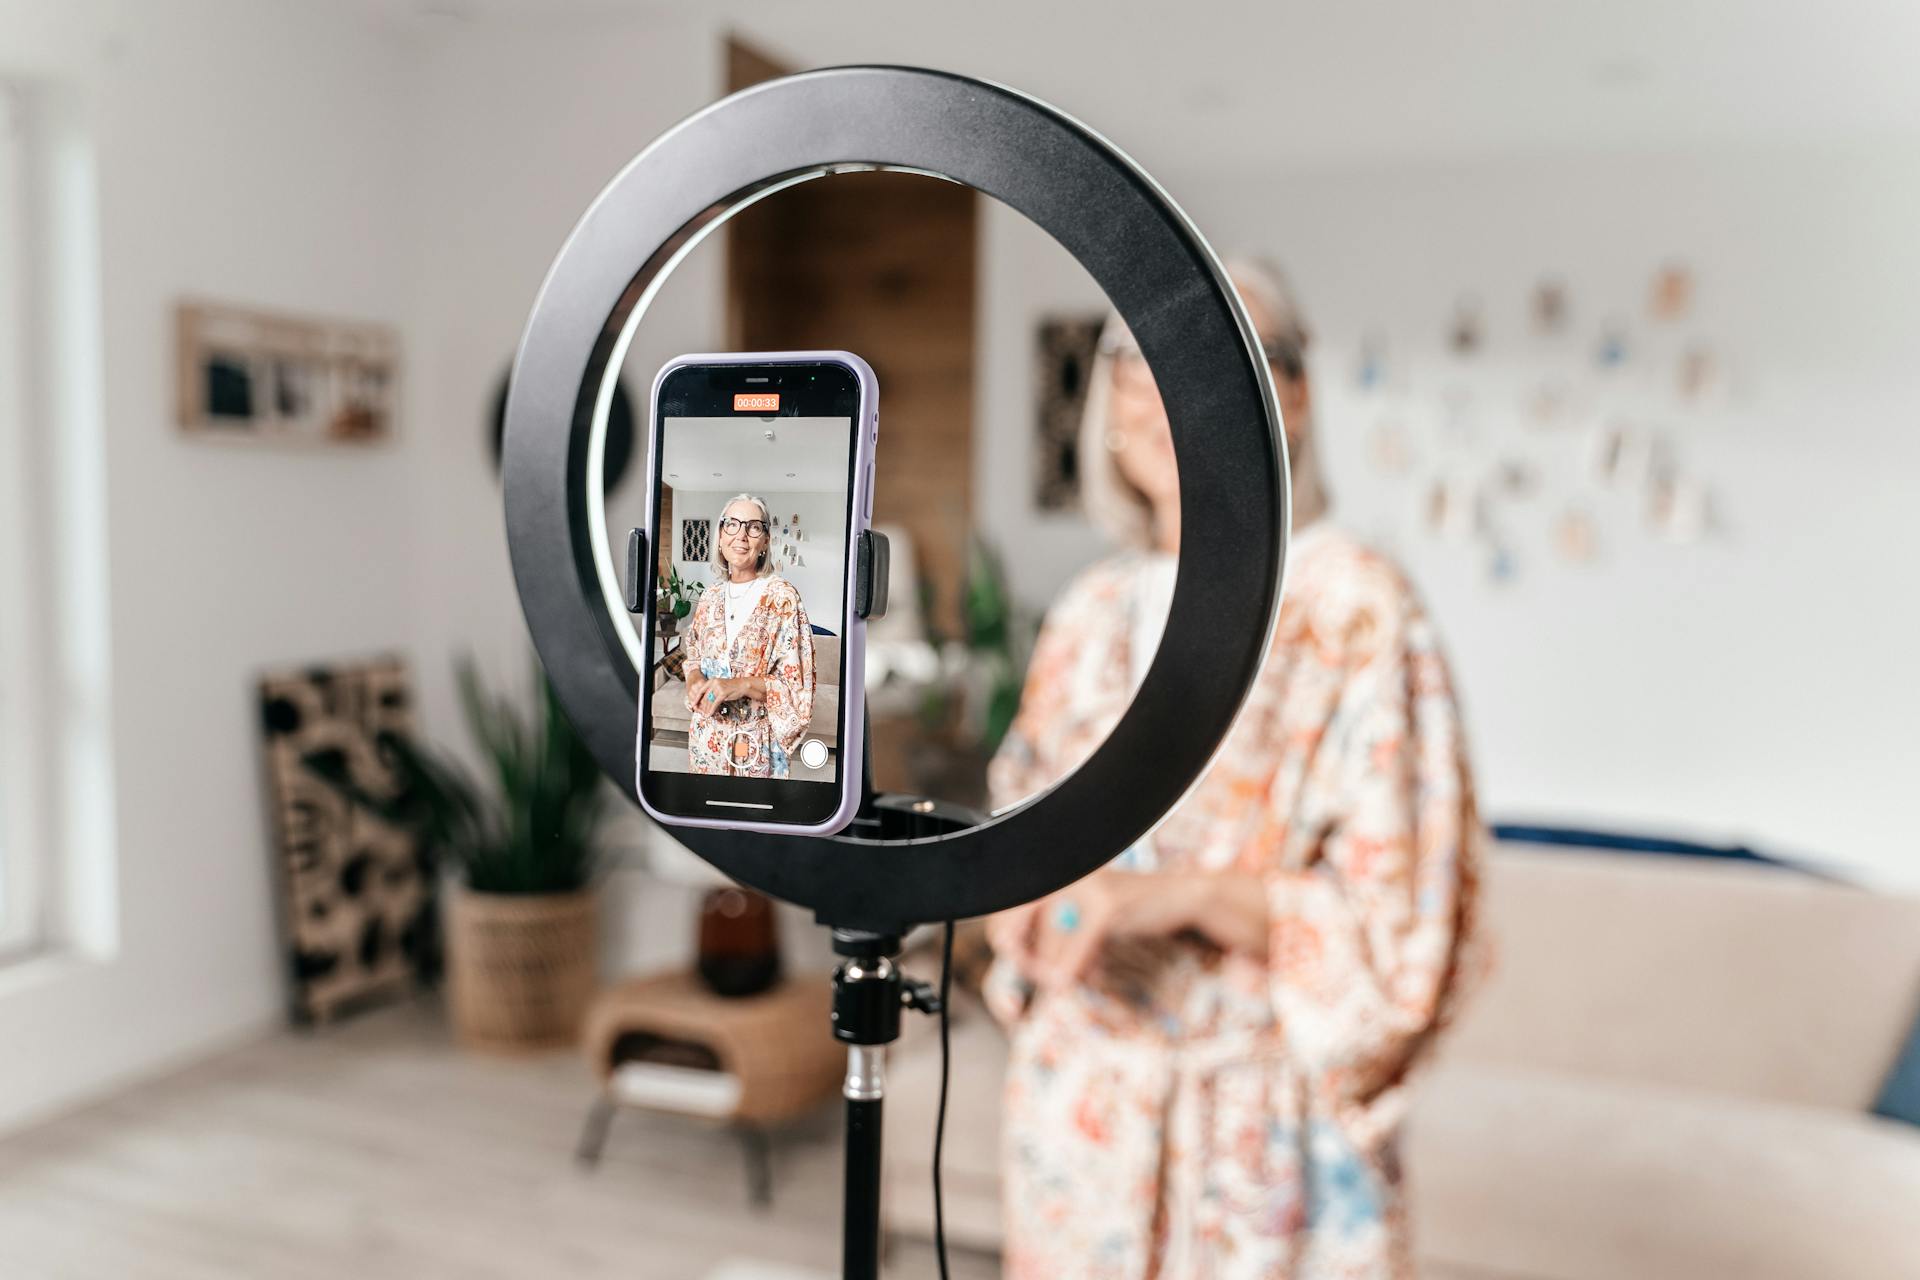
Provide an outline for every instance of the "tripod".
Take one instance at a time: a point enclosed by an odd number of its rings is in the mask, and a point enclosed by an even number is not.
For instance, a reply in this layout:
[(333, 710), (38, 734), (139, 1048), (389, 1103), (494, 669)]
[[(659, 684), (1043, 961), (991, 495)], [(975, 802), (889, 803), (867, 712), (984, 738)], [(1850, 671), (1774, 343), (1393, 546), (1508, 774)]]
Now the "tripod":
[[(848, 1045), (848, 1063), (843, 1092), (846, 1102), (846, 1128), (843, 1242), (843, 1280), (878, 1280), (882, 1151), (881, 1139), (887, 1047), (898, 1039), (903, 1007), (926, 1013), (943, 1013), (943, 995), (926, 983), (906, 978), (897, 966), (904, 926), (848, 927), (830, 924), (834, 951), (843, 960), (834, 973), (830, 1020), (833, 1037)], [(958, 805), (917, 797), (878, 794), (873, 785), (871, 749), (861, 752), (861, 805), (844, 834), (880, 840), (911, 840), (947, 834), (979, 825), (983, 815)], [(863, 619), (885, 614), (891, 553), (885, 535), (862, 530), (856, 545), (856, 610)], [(628, 611), (643, 613), (650, 562), (647, 531), (636, 527), (629, 532), (625, 592)], [(862, 713), (861, 742), (871, 743), (871, 713)], [(756, 833), (754, 839), (780, 839)]]
[[(833, 950), (843, 960), (834, 972), (830, 1023), (833, 1036), (848, 1046), (848, 1065), (843, 1090), (845, 1101), (845, 1164), (843, 1198), (843, 1280), (877, 1280), (879, 1271), (882, 1121), (888, 1048), (899, 1037), (903, 1008), (929, 1014), (943, 1014), (941, 993), (927, 983), (908, 978), (897, 965), (903, 931), (834, 926), (831, 930)], [(927, 836), (979, 822), (979, 815), (957, 805), (906, 796), (877, 795), (872, 787), (870, 755), (863, 770), (863, 803), (850, 831), (873, 838), (904, 839)]]
[(882, 1121), (888, 1046), (899, 1037), (902, 1007), (926, 1013), (940, 1013), (940, 997), (929, 984), (906, 978), (896, 963), (901, 944), (899, 936), (836, 927), (832, 932), (834, 951), (844, 959), (833, 975), (832, 1030), (835, 1037), (848, 1045), (848, 1065), (844, 1088), (846, 1125), (843, 1224), (843, 1280), (877, 1280), (879, 1263)]

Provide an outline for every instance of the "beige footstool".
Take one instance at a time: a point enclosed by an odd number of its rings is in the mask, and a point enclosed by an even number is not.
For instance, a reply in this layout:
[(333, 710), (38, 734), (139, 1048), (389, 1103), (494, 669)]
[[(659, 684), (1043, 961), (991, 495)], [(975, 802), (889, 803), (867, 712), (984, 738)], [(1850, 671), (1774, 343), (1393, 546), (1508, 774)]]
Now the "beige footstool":
[(677, 971), (630, 980), (600, 993), (589, 1010), (581, 1040), (587, 1059), (601, 1083), (601, 1094), (590, 1110), (576, 1155), (588, 1168), (598, 1164), (614, 1115), (624, 1106), (727, 1123), (739, 1134), (747, 1155), (750, 1196), (760, 1206), (771, 1198), (769, 1147), (771, 1130), (812, 1110), (839, 1091), (845, 1072), (845, 1049), (830, 1035), (830, 982), (825, 975), (800, 975), (761, 995), (741, 998), (716, 997), (689, 971)]

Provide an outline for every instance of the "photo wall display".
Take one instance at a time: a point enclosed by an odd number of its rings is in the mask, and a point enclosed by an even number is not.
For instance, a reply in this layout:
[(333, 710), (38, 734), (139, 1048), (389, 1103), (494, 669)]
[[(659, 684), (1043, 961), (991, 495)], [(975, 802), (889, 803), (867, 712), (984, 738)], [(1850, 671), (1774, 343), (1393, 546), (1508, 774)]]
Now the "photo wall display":
[(1698, 544), (1721, 533), (1709, 477), (1698, 469), (1691, 444), (1734, 404), (1727, 360), (1696, 322), (1697, 283), (1688, 264), (1669, 261), (1652, 270), (1643, 294), (1608, 295), (1587, 306), (1562, 277), (1543, 274), (1525, 297), (1487, 300), (1488, 295), (1464, 289), (1429, 335), (1394, 335), (1381, 325), (1365, 327), (1357, 341), (1342, 412), (1361, 412), (1365, 466), (1406, 496), (1402, 508), (1417, 535), (1473, 556), (1489, 586), (1506, 586), (1545, 566), (1584, 567), (1602, 558), (1609, 537), (1640, 537), (1673, 546)]
[(797, 512), (785, 516), (776, 511), (774, 515), (774, 527), (771, 531), (771, 551), (777, 564), (788, 567), (804, 567), (807, 532), (801, 525), (801, 514)]
[(390, 442), (397, 429), (400, 358), (398, 334), (384, 325), (286, 315), (210, 302), (188, 301), (176, 308), (177, 414), (180, 427), (190, 438), (251, 444), (367, 446)]
[[(1398, 494), (1397, 514), (1368, 533), (1391, 545), (1405, 530), (1471, 558), (1487, 585), (1505, 588), (1550, 568), (1572, 570), (1598, 564), (1616, 539), (1638, 538), (1677, 548), (1723, 537), (1725, 527), (1694, 444), (1736, 407), (1735, 382), (1722, 348), (1698, 321), (1701, 289), (1689, 263), (1669, 259), (1644, 275), (1584, 294), (1558, 273), (1542, 272), (1523, 290), (1462, 287), (1421, 333), (1364, 322), (1341, 357), (1352, 366), (1316, 370), (1320, 383), (1335, 380), (1328, 419), (1354, 431), (1358, 461)], [(1071, 513), (1080, 507), (1079, 430), (1096, 364), (1101, 314), (1043, 315), (1035, 325), (1034, 508), (1040, 512)]]

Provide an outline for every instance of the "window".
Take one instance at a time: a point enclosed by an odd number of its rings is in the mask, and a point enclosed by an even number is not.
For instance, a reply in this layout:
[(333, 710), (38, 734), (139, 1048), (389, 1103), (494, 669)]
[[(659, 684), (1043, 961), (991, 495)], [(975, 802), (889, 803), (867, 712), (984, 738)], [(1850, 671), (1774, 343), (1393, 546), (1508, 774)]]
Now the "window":
[(45, 682), (34, 677), (44, 669), (44, 602), (34, 557), (44, 495), (31, 479), (42, 472), (30, 424), (34, 407), (35, 367), (31, 324), (36, 286), (31, 240), (34, 228), (34, 156), (27, 100), (19, 90), (0, 80), (0, 962), (35, 949), (45, 940), (49, 873), (47, 820), (50, 785), (44, 753), (35, 749)]
[(107, 518), (96, 167), (84, 98), (73, 88), (54, 81), (17, 82), (0, 75), (0, 963), (53, 949), (86, 960), (110, 957), (118, 941), (106, 531)]

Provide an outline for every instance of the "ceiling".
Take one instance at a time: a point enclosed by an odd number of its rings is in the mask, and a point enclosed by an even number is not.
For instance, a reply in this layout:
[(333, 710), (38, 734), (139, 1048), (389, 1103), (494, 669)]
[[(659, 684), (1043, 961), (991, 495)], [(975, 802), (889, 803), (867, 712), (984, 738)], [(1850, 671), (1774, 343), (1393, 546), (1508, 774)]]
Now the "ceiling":
[(890, 0), (421, 0), (362, 0), (417, 27), (609, 21), (699, 23), (734, 32), (799, 67), (862, 62), (906, 62), (960, 70), (1031, 91), (1094, 125), (1156, 172), (1371, 163), (1579, 149), (1673, 149), (1712, 145), (1829, 144), (1920, 133), (1920, 3), (1907, 0), (1415, 0), (1307, 4), (1292, 0), (1106, 0), (1096, 6), (977, 0), (965, 5), (906, 5)]
[(663, 454), (667, 483), (677, 490), (770, 493), (779, 492), (845, 492), (848, 438), (845, 419), (794, 419), (680, 418), (667, 421)]

